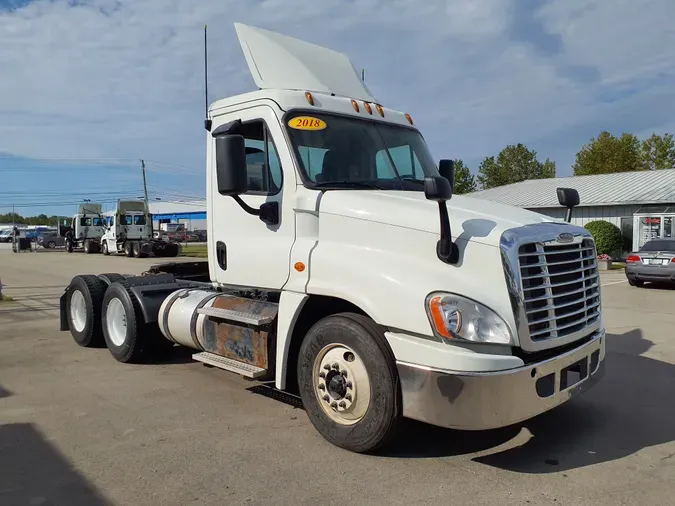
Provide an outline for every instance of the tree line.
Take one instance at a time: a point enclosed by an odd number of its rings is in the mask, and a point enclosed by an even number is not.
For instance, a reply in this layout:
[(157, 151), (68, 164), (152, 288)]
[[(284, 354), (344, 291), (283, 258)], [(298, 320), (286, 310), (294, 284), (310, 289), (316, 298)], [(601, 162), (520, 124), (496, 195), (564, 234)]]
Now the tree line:
[(48, 216), (45, 214), (41, 214), (37, 216), (25, 217), (17, 213), (6, 213), (4, 214), (0, 214), (0, 224), (7, 225), (14, 223), (24, 225), (57, 225), (59, 218), (58, 216)]
[[(583, 175), (667, 169), (675, 168), (675, 141), (672, 134), (659, 135), (655, 133), (641, 142), (635, 134), (623, 133), (617, 137), (606, 131), (602, 131), (598, 136), (590, 139), (578, 152), (573, 167), (573, 175)], [(536, 151), (528, 149), (524, 144), (507, 145), (497, 156), (486, 157), (480, 164), (475, 176), (460, 158), (455, 161), (455, 171), (454, 194), (464, 194), (483, 189), (489, 189), (530, 179), (554, 178), (556, 174), (556, 163), (547, 158), (544, 162), (538, 160)]]

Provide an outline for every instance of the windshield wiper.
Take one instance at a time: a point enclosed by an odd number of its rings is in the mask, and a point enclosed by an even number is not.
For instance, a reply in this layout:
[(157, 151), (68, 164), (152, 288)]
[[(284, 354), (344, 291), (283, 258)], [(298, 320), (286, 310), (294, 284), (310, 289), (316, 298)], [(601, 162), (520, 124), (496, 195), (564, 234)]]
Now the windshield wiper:
[(327, 182), (315, 183), (314, 187), (319, 188), (330, 187), (332, 186), (339, 187), (370, 188), (373, 188), (382, 190), (383, 188), (372, 182), (368, 181), (325, 181)]

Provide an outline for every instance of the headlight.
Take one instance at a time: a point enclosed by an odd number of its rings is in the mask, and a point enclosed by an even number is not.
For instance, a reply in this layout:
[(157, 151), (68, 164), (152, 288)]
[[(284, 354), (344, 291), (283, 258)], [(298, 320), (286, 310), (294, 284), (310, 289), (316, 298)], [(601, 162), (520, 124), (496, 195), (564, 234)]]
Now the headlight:
[(512, 335), (506, 323), (494, 312), (488, 308), (472, 300), (458, 295), (447, 293), (432, 293), (426, 298), (426, 309), (430, 322), (435, 334), (445, 340), (463, 340), (471, 342), (501, 344), (512, 344)]

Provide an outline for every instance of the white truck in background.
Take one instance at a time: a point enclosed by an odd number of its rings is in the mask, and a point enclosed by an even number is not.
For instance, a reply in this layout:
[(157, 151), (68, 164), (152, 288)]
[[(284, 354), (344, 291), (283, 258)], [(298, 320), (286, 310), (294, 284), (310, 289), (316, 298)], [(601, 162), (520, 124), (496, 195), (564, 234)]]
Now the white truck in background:
[[(385, 107), (375, 100), (345, 55), (270, 31), (234, 24), (257, 91), (213, 102), (205, 120), (208, 262), (157, 264), (142, 276), (111, 274), (75, 276), (61, 298), (61, 326), (80, 346), (106, 346), (118, 362), (142, 362), (176, 344), (195, 349), (194, 359), (299, 395), (312, 425), (331, 443), (358, 453), (372, 451), (391, 439), (402, 416), (444, 427), (469, 430), (491, 429), (517, 423), (558, 406), (593, 385), (604, 373), (605, 341), (594, 240), (585, 229), (532, 212), (463, 196), (452, 196), (453, 166), (448, 160), (436, 164), (410, 115)], [(560, 188), (560, 203), (570, 208), (578, 202), (578, 194)]]
[(101, 247), (101, 239), (106, 229), (105, 219), (102, 214), (102, 205), (97, 203), (83, 203), (79, 205), (78, 212), (73, 216), (70, 227), (60, 227), (60, 233), (65, 239), (65, 248), (67, 252), (72, 253), (75, 248), (83, 248), (84, 252), (88, 254), (99, 252)]
[(101, 239), (101, 250), (104, 255), (124, 253), (128, 257), (144, 258), (148, 256), (167, 257), (176, 257), (179, 252), (179, 246), (153, 237), (152, 217), (145, 201), (133, 200), (118, 200), (114, 211), (109, 214), (107, 228)]

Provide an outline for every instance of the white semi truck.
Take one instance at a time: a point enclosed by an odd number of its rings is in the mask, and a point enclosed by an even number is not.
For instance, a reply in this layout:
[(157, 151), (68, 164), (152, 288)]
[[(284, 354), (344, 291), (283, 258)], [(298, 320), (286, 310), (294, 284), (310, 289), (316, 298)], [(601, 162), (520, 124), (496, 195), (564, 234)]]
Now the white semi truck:
[[(442, 160), (437, 166), (410, 115), (382, 106), (372, 95), (344, 54), (264, 30), (237, 24), (236, 31), (258, 91), (216, 101), (209, 107), (206, 121), (206, 165), (208, 262), (158, 264), (139, 277), (113, 274), (75, 276), (61, 298), (61, 326), (82, 346), (106, 346), (118, 362), (141, 362), (175, 344), (195, 349), (194, 359), (299, 395), (312, 424), (331, 443), (356, 452), (372, 451), (391, 439), (402, 416), (444, 427), (471, 430), (491, 429), (517, 423), (556, 407), (593, 385), (604, 372), (605, 341), (594, 240), (585, 229), (529, 211), (452, 194), (452, 162)], [(578, 194), (560, 188), (560, 203), (570, 208), (578, 203)]]
[(179, 246), (153, 237), (152, 216), (144, 201), (132, 200), (118, 200), (114, 212), (110, 213), (107, 228), (101, 239), (101, 250), (104, 255), (123, 253), (129, 257), (143, 258), (151, 255), (159, 257), (176, 257), (179, 252)]
[(97, 203), (84, 203), (79, 205), (78, 211), (73, 217), (70, 227), (61, 228), (61, 233), (65, 240), (65, 250), (70, 253), (76, 248), (82, 247), (85, 253), (88, 254), (99, 252), (101, 245), (100, 241), (105, 231), (105, 219), (102, 214), (102, 205)]

